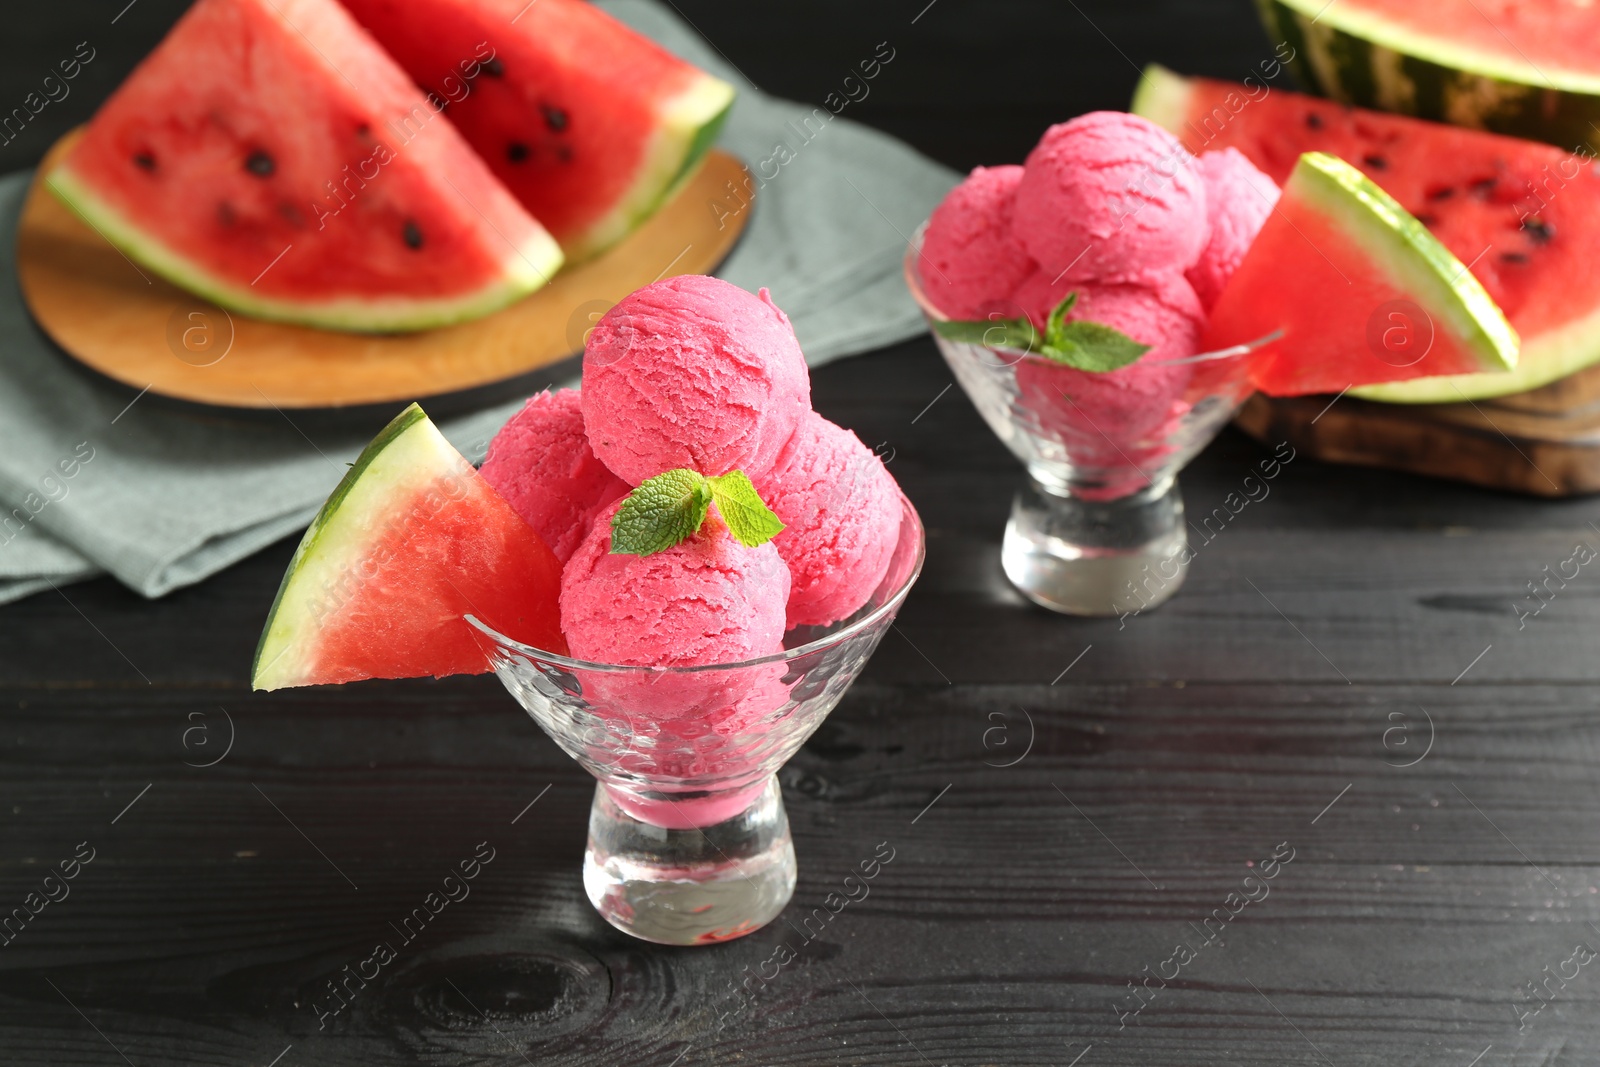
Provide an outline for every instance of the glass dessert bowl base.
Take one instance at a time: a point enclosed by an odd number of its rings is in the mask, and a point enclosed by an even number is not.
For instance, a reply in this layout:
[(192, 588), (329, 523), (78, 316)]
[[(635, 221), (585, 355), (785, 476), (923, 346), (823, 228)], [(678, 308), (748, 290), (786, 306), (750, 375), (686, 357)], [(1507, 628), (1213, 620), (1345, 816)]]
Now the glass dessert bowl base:
[(1188, 556), (1183, 504), (1174, 476), (1140, 491), (1114, 500), (1097, 501), (1051, 490), (1032, 477), (1016, 496), (1002, 545), (1002, 564), (1009, 581), (1034, 603), (1065, 615), (1126, 617), (1159, 605), (1176, 593), (1186, 577)]
[[(705, 827), (666, 828), (636, 819), (627, 809), (640, 810), (636, 799), (625, 796), (620, 804), (607, 785), (597, 783), (583, 870), (583, 883), (593, 906), (610, 924), (635, 937), (662, 944), (698, 946), (745, 936), (778, 916), (793, 895), (797, 873), (796, 857), (777, 779), (771, 775), (752, 801), (731, 817)], [(656, 797), (646, 803), (673, 803)]]

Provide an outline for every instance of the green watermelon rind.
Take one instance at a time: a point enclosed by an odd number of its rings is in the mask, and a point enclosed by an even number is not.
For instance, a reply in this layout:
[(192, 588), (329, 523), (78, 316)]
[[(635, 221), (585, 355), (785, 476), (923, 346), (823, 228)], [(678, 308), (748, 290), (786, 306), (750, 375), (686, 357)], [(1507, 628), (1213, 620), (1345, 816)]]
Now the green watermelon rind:
[(712, 118), (695, 129), (684, 158), (677, 172), (657, 201), (658, 206), (671, 199), (695, 174), (720, 135), (734, 104), (734, 91), (729, 85), (726, 103)]
[(1490, 54), (1393, 24), (1344, 0), (1257, 0), (1258, 12), (1269, 35), (1296, 50), (1289, 64), (1304, 87), (1342, 102), (1550, 142), (1569, 149), (1585, 143), (1600, 148), (1600, 85), (1600, 70), (1589, 73)]
[(320, 509), (303, 536), (281, 582), (259, 640), (252, 667), (252, 688), (265, 691), (305, 684), (310, 666), (305, 657), (292, 655), (295, 650), (307, 653), (309, 639), (316, 633), (315, 602), (349, 574), (351, 561), (361, 561), (370, 544), (370, 536), (383, 528), (382, 517), (393, 513), (393, 502), (408, 491), (420, 491), (442, 479), (464, 473), (471, 468), (432, 423), (419, 405), (413, 403), (396, 416), (365, 448)]
[(1357, 387), (1348, 391), (1351, 396), (1380, 402), (1402, 404), (1454, 403), (1504, 396), (1536, 389), (1600, 362), (1600, 311), (1540, 335), (1534, 345), (1524, 345), (1517, 366), (1510, 371), (1440, 376)]
[(1152, 63), (1145, 67), (1137, 84), (1130, 106), (1130, 112), (1154, 123), (1176, 136), (1181, 136), (1181, 127), (1188, 119), (1192, 106), (1192, 80), (1161, 65)]
[(663, 103), (660, 109), (661, 120), (634, 182), (609, 212), (593, 222), (579, 235), (567, 241), (565, 248), (569, 262), (579, 262), (593, 257), (618, 243), (671, 199), (695, 176), (719, 135), (735, 102), (735, 89), (731, 84), (699, 71), (689, 87)]
[(56, 197), (99, 234), (133, 260), (177, 286), (223, 307), (256, 318), (351, 332), (405, 332), (437, 328), (482, 317), (515, 303), (547, 283), (563, 263), (562, 251), (542, 229), (522, 248), (507, 247), (503, 277), (473, 293), (447, 298), (346, 299), (335, 301), (297, 302), (260, 296), (233, 282), (226, 281), (171, 248), (120, 213), (92, 190), (88, 183), (63, 162), (46, 177), (46, 185)]
[(1390, 281), (1433, 320), (1433, 330), (1453, 336), (1486, 373), (1509, 370), (1517, 365), (1520, 343), (1517, 334), (1477, 278), (1427, 228), (1357, 168), (1333, 155), (1311, 151), (1301, 156), (1285, 188), (1285, 195), (1296, 195), (1311, 209), (1323, 212), (1384, 271)]

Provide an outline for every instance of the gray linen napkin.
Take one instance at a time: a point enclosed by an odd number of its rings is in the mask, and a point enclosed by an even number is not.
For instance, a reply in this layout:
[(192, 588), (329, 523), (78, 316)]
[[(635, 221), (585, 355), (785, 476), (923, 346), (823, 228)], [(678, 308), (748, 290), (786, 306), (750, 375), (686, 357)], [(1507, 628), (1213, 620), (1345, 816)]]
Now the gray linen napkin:
[[(18, 293), (14, 256), (16, 220), (31, 174), (0, 177), (0, 472), (0, 603), (107, 571), (137, 592), (154, 597), (194, 583), (306, 525), (372, 430), (333, 429), (309, 416), (250, 415), (176, 407), (109, 386), (64, 358), (31, 322)], [(736, 84), (740, 94), (720, 142), (757, 172), (757, 205), (737, 249), (717, 274), (750, 290), (766, 285), (790, 317), (812, 365), (901, 341), (925, 328), (899, 277), (906, 239), (958, 176), (886, 136), (836, 116), (851, 106), (843, 92), (805, 106), (761, 94), (688, 24), (653, 0), (611, 0), (601, 6), (688, 60)], [(472, 459), (481, 459), (489, 439), (521, 402), (507, 402), (440, 423), (447, 436)], [(737, 188), (705, 209), (720, 218), (744, 209)], [(892, 68), (892, 48), (861, 57), (882, 74)]]

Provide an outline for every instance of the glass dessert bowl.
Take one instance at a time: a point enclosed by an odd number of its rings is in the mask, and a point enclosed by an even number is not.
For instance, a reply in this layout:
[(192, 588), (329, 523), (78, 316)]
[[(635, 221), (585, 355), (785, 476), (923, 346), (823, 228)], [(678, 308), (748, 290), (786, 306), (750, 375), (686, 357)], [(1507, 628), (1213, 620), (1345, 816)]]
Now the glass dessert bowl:
[[(1276, 335), (1224, 350), (1165, 360), (1143, 357), (1134, 365), (1144, 369), (1134, 384), (1074, 368), (1020, 349), (956, 341), (939, 333), (939, 324), (950, 320), (928, 297), (920, 273), (923, 225), (913, 238), (904, 262), (907, 286), (929, 322), (936, 344), (954, 375), (992, 431), (1024, 463), (1029, 477), (1015, 498), (1002, 547), (1002, 565), (1009, 580), (1034, 603), (1065, 614), (1118, 617), (1153, 607), (1171, 597), (1183, 583), (1190, 556), (1177, 473), (1213, 439), (1251, 392), (1248, 357)], [(995, 319), (1024, 317), (1020, 307), (997, 308)]]
[(798, 869), (776, 772), (819, 726), (863, 668), (919, 575), (924, 556), (924, 531), (913, 507), (902, 497), (902, 520), (887, 573), (862, 609), (830, 627), (802, 627), (789, 631), (784, 652), (736, 663), (676, 668), (621, 666), (581, 661), (517, 643), (469, 615), (504, 686), (547, 734), (597, 779), (584, 867), (584, 888), (597, 911), (615, 927), (647, 941), (683, 945), (714, 943), (751, 933), (777, 916), (792, 896)]

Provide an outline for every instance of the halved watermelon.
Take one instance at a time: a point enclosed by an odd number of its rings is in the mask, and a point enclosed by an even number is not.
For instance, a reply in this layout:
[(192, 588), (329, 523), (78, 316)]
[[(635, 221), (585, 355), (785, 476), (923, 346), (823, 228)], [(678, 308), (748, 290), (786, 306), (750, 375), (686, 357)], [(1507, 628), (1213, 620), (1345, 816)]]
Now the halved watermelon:
[(563, 262), (560, 250), (401, 71), (334, 0), (200, 0), (105, 104), (66, 158), (48, 177), (49, 186), (82, 217), (137, 262), (215, 303), (256, 316), (351, 330), (381, 331), (425, 328), (482, 315), (540, 287)]
[(1284, 336), (1252, 356), (1251, 380), (1260, 391), (1277, 396), (1343, 391), (1354, 386), (1432, 375), (1507, 369), (1517, 361), (1517, 336), (1477, 280), (1425, 228), (1354, 167), (1333, 156), (1307, 152), (1291, 172), (1278, 203), (1211, 311), (1202, 341), (1203, 352), (1250, 342), (1281, 329)]
[(1508, 373), (1421, 379), (1355, 391), (1357, 396), (1397, 402), (1455, 402), (1526, 391), (1600, 360), (1600, 220), (1600, 176), (1590, 164), (1550, 146), (1408, 118), (1360, 110), (1273, 88), (1269, 93), (1230, 82), (1182, 77), (1155, 65), (1146, 70), (1132, 109), (1171, 131), (1194, 153), (1234, 146), (1281, 184), (1304, 151), (1321, 151), (1342, 157), (1359, 168), (1427, 226), (1438, 239), (1470, 268), (1523, 339), (1517, 368)]
[(423, 87), (448, 104), (448, 117), (506, 185), (557, 238), (572, 261), (588, 257), (617, 241), (664, 202), (695, 170), (717, 135), (733, 100), (734, 88), (677, 58), (588, 3), (575, 0), (346, 0), (345, 5)]
[(558, 601), (561, 565), (540, 538), (441, 435), (418, 405), (412, 403), (369, 444), (329, 498), (305, 534), (287, 570), (261, 636), (252, 672), (252, 686), (264, 690), (374, 678), (399, 678), (486, 672), (491, 669), (481, 636), (462, 617), (470, 613), (509, 637), (559, 654), (567, 649), (559, 627)]
[(1600, 8), (1588, 0), (1431, 0), (1256, 0), (1268, 33), (1294, 50), (1291, 64), (1300, 83), (1340, 101), (1547, 141), (1567, 148), (1600, 142), (1600, 56)]

